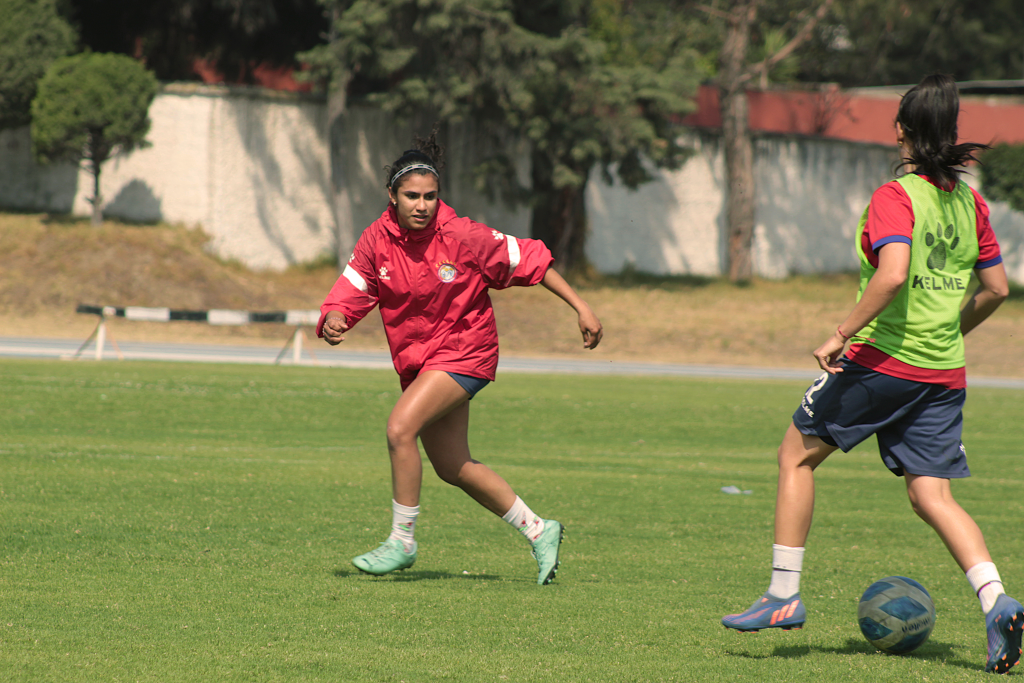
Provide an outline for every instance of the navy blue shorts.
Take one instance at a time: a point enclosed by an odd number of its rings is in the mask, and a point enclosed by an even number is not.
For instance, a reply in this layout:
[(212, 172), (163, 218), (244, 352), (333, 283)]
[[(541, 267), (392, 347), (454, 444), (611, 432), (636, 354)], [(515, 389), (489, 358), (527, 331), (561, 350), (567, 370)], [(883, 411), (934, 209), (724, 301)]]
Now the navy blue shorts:
[[(469, 395), (470, 400), (481, 390), (490, 383), (490, 380), (480, 378), (448, 371), (443, 371), (458, 383)], [(402, 392), (406, 391), (411, 384), (418, 376), (419, 370), (417, 373), (407, 378), (400, 375), (399, 378)]]
[(877, 437), (881, 457), (886, 466), (899, 477), (905, 473), (948, 479), (970, 477), (962, 441), (962, 411), (967, 391), (888, 376), (844, 359), (844, 372), (832, 375), (826, 373), (810, 386), (793, 417), (794, 424), (801, 433), (817, 436), (826, 442), (847, 452), (874, 433)]
[(455, 380), (470, 396), (470, 400), (481, 390), (491, 382), (489, 380), (451, 372), (446, 373)]

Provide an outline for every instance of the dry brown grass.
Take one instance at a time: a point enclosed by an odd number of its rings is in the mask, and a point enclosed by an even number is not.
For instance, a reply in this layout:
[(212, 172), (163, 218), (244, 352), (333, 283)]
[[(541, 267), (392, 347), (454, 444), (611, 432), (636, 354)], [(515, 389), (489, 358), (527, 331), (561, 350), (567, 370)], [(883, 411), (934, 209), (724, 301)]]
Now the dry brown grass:
[[(828, 336), (853, 304), (857, 282), (852, 275), (797, 277), (782, 281), (758, 281), (743, 289), (718, 280), (655, 278), (595, 279), (577, 286), (601, 318), (607, 334), (597, 351), (584, 352), (571, 309), (540, 287), (492, 292), (504, 353), (511, 355), (570, 356), (660, 362), (814, 368), (809, 352)], [(95, 317), (74, 314), (76, 304), (160, 306), (200, 310), (220, 308), (251, 310), (316, 309), (338, 275), (333, 265), (293, 269), (283, 273), (259, 273), (212, 257), (203, 249), (208, 239), (202, 232), (178, 226), (128, 226), (109, 222), (95, 230), (85, 221), (58, 219), (40, 215), (0, 214), (0, 335), (85, 338), (95, 325)], [(1013, 298), (988, 322), (968, 337), (968, 362), (972, 374), (1024, 378), (1024, 299)], [(110, 332), (120, 340), (185, 341), (282, 345), (291, 331), (279, 325), (220, 327), (191, 323), (160, 324), (111, 320)], [(373, 314), (348, 335), (347, 346), (362, 349), (386, 349), (378, 316)]]

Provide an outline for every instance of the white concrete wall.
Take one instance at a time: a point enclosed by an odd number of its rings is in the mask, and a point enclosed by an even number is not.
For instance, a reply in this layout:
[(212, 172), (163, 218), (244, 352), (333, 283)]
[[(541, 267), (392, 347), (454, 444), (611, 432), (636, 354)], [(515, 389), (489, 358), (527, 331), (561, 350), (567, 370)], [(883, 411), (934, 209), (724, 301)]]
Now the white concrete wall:
[(1013, 282), (1024, 285), (1024, 214), (1013, 210), (1004, 202), (994, 202), (990, 204), (991, 213), (990, 218), (995, 232), (999, 241), (1008, 277)]
[[(757, 197), (753, 260), (755, 274), (772, 279), (794, 274), (856, 270), (858, 265), (853, 242), (858, 220), (874, 189), (889, 179), (894, 150), (878, 146), (804, 138), (773, 136), (755, 140), (755, 178)], [(608, 187), (595, 174), (588, 188), (591, 233), (588, 244), (588, 255), (601, 272), (616, 272), (628, 265), (645, 272), (713, 276), (722, 274), (726, 264), (724, 152), (717, 136), (691, 135), (686, 142), (696, 152), (680, 171), (651, 170), (657, 179), (633, 192), (623, 187)]]
[[(220, 179), (212, 175), (209, 160), (215, 142), (211, 137), (212, 114), (219, 98), (185, 91), (159, 94), (150, 107), (151, 129), (147, 137), (152, 146), (138, 150), (127, 156), (114, 158), (104, 165), (101, 175), (101, 191), (106, 215), (139, 222), (165, 220), (193, 225), (206, 226), (211, 217), (210, 190)], [(78, 175), (77, 188), (71, 212), (87, 216), (92, 209), (87, 200), (91, 194), (93, 178), (82, 169)]]
[(621, 271), (626, 266), (648, 273), (716, 276), (723, 272), (725, 260), (723, 231), (724, 225), (723, 187), (724, 163), (720, 147), (715, 137), (694, 135), (686, 140), (695, 153), (682, 168), (674, 172), (648, 168), (655, 179), (633, 191), (619, 184), (611, 186), (604, 183), (599, 172), (592, 173), (587, 189), (587, 206), (590, 229), (587, 245), (587, 256), (599, 271), (608, 273)]
[[(896, 157), (895, 147), (802, 137), (763, 136), (755, 140), (755, 178), (757, 197), (753, 251), (754, 272), (759, 276), (776, 279), (795, 274), (854, 271), (859, 268), (854, 242), (857, 226), (874, 190), (891, 179)], [(629, 266), (648, 273), (714, 276), (723, 274), (726, 265), (724, 154), (717, 136), (692, 134), (685, 141), (695, 152), (683, 168), (676, 171), (649, 169), (656, 179), (635, 191), (603, 183), (595, 171), (588, 186), (589, 235), (587, 254), (599, 271), (611, 273)], [(1000, 243), (1007, 272), (1012, 281), (1024, 284), (1024, 215), (1002, 202), (989, 202), (992, 224)], [(969, 173), (961, 177), (983, 192), (977, 177)]]
[(781, 278), (792, 274), (850, 271), (859, 269), (854, 243), (859, 220), (875, 189), (892, 178), (891, 169), (897, 159), (895, 148), (836, 141), (774, 137), (761, 138), (757, 141), (756, 166), (757, 199), (754, 256), (754, 271), (767, 278)]
[[(211, 236), (213, 252), (256, 268), (279, 269), (336, 251), (335, 210), (350, 242), (386, 208), (384, 167), (411, 146), (414, 133), (427, 134), (431, 120), (399, 122), (375, 109), (351, 107), (337, 124), (334, 150), (328, 150), (325, 104), (320, 100), (247, 89), (171, 84), (155, 99), (150, 112), (152, 146), (106, 164), (101, 180), (107, 214), (137, 221), (161, 220), (202, 226)], [(874, 189), (890, 178), (896, 151), (890, 147), (808, 138), (765, 136), (755, 140), (757, 198), (754, 252), (755, 273), (777, 279), (792, 274), (856, 270), (853, 242), (857, 222)], [(590, 227), (587, 255), (601, 272), (617, 272), (628, 266), (650, 273), (719, 276), (725, 269), (723, 151), (716, 135), (694, 133), (686, 138), (694, 153), (681, 170), (651, 170), (657, 179), (634, 191), (605, 184), (595, 171), (587, 190)], [(28, 128), (0, 131), (0, 207), (89, 214), (90, 176), (67, 165), (41, 168), (32, 162)], [(474, 166), (487, 155), (487, 142), (470, 122), (446, 128), (447, 166), (443, 172), (442, 197), (462, 213), (511, 234), (528, 237), (530, 213), (526, 207), (511, 208), (489, 199), (476, 188)], [(993, 202), (991, 216), (1011, 279), (1024, 284), (1024, 214)], [(515, 172), (524, 184), (528, 179), (528, 151), (521, 147)], [(332, 168), (340, 182), (340, 200), (332, 207)]]
[[(1013, 210), (1008, 203), (988, 201), (990, 212), (990, 221), (999, 242), (1008, 278), (1012, 282), (1024, 285), (1024, 213)], [(972, 186), (984, 194), (984, 189), (977, 176), (965, 174), (961, 176)]]
[(210, 176), (207, 218), (202, 222), (206, 231), (214, 237), (212, 247), (217, 253), (259, 268), (280, 269), (292, 264), (306, 262), (333, 251), (335, 237), (330, 202), (330, 165), (325, 133), (325, 110), (321, 102), (305, 100), (270, 101), (265, 98), (215, 98), (210, 113), (208, 158), (206, 162)]
[[(212, 238), (211, 250), (222, 258), (235, 259), (259, 269), (281, 269), (334, 251), (334, 223), (329, 201), (330, 171), (323, 102), (315, 99), (283, 95), (273, 96), (261, 91), (171, 83), (155, 99), (150, 109), (151, 129), (147, 137), (152, 146), (109, 161), (102, 169), (101, 190), (106, 215), (137, 221), (165, 221), (201, 226)], [(92, 176), (67, 164), (41, 168), (31, 160), (29, 128), (0, 132), (0, 205), (11, 208), (89, 214)]]

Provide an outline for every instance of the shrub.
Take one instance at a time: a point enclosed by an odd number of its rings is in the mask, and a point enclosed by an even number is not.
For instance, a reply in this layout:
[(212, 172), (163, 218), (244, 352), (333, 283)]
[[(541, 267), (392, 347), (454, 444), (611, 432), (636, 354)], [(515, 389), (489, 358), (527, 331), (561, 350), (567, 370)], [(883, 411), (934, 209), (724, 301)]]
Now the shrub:
[(1004, 144), (997, 145), (982, 156), (981, 175), (985, 196), (989, 199), (1007, 202), (1015, 210), (1024, 212), (1024, 144)]
[(109, 159), (148, 145), (145, 139), (150, 127), (148, 109), (160, 86), (155, 77), (133, 58), (118, 54), (85, 53), (60, 59), (53, 63), (39, 84), (38, 93), (32, 103), (32, 142), (34, 155), (40, 163), (64, 161), (82, 165), (94, 176), (94, 187), (92, 199), (94, 225), (102, 221), (102, 198), (100, 192), (100, 175), (103, 164)]

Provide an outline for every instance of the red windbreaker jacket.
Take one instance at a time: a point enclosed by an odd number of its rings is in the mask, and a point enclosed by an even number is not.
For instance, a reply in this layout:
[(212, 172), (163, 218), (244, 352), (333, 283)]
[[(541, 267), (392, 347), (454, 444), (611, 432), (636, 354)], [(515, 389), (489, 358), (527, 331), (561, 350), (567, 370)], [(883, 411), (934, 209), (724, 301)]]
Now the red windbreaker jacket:
[(487, 290), (538, 284), (554, 260), (548, 248), (539, 240), (515, 238), (459, 215), (440, 200), (433, 222), (421, 230), (402, 229), (391, 206), (363, 232), (346, 267), (322, 304), (316, 335), (321, 336), (324, 320), (328, 311), (342, 312), (351, 328), (378, 304), (394, 364), (404, 388), (424, 369), (441, 370), (494, 380), (498, 361), (498, 339), (493, 310)]

